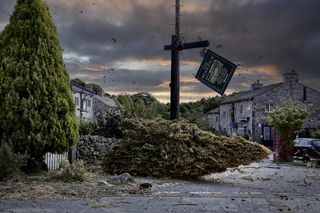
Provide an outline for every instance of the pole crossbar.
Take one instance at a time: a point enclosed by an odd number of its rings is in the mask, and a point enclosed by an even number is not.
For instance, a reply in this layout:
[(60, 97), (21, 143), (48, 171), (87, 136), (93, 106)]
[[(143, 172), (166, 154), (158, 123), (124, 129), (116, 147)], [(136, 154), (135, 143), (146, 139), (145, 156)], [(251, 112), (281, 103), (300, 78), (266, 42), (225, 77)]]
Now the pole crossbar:
[[(180, 51), (186, 49), (202, 48), (207, 47), (211, 44), (210, 43), (208, 40), (203, 40), (205, 41), (199, 41), (186, 43), (182, 43), (177, 45), (176, 46), (175, 48)], [(164, 48), (164, 50), (172, 50), (173, 45), (165, 45)]]

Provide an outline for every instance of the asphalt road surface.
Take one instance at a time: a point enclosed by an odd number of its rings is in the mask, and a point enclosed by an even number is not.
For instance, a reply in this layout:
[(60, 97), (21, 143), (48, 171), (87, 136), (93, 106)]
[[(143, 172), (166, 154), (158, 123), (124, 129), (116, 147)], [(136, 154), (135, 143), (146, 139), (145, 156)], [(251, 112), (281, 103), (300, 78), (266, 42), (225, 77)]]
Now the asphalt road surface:
[(175, 212), (266, 212), (308, 212), (313, 213), (320, 212), (320, 168), (307, 168), (303, 165), (281, 164), (274, 164), (270, 159), (264, 161), (246, 166), (242, 166), (236, 169), (231, 169), (226, 172), (205, 177), (202, 181), (193, 182), (170, 180), (163, 180), (143, 178), (138, 178), (140, 182), (146, 182), (151, 183), (153, 187), (145, 191), (146, 193), (137, 195), (125, 194), (114, 197), (100, 197), (92, 199), (66, 200), (30, 200), (26, 201), (12, 200), (4, 200), (0, 201), (0, 212), (76, 212), (74, 213), (82, 212), (139, 213), (150, 212), (154, 213)]

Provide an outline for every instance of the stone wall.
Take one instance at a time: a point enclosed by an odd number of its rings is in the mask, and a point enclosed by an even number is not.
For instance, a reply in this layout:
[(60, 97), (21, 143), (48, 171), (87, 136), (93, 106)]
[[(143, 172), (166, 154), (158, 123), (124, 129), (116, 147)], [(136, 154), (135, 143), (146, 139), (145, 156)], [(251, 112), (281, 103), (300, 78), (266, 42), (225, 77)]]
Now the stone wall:
[(231, 119), (231, 104), (224, 104), (220, 106), (220, 119), (219, 117), (220, 123), (220, 130), (222, 133), (226, 133), (227, 135), (231, 135), (230, 125)]
[(77, 145), (77, 150), (76, 155), (78, 160), (82, 160), (89, 164), (100, 164), (103, 162), (105, 154), (109, 149), (111, 145), (119, 141), (119, 139), (111, 138), (106, 138), (102, 136), (84, 135), (82, 136), (81, 136), (79, 141)]
[(253, 122), (252, 118), (253, 110), (252, 104), (253, 106), (253, 101), (251, 100), (246, 101), (236, 102), (234, 105), (235, 122), (239, 125), (238, 126), (237, 134), (243, 136), (247, 137), (247, 139), (253, 140), (253, 131), (252, 126)]
[[(232, 111), (234, 109), (235, 121), (238, 125), (237, 134), (242, 135), (246, 134), (250, 139), (258, 142), (262, 142), (263, 128), (269, 126), (266, 120), (270, 109), (271, 110), (290, 99), (297, 103), (305, 103), (308, 107), (309, 116), (305, 119), (303, 127), (306, 128), (320, 128), (320, 92), (304, 85), (295, 80), (296, 81), (287, 81), (261, 94), (256, 96), (251, 100), (234, 102), (234, 106), (230, 103), (223, 104), (218, 108), (211, 111), (208, 115), (208, 119), (210, 123), (210, 128), (219, 129), (220, 132), (229, 135), (235, 132), (231, 130), (230, 124), (232, 115)], [(216, 123), (216, 115), (219, 111), (220, 115), (218, 119), (219, 123)]]
[(208, 111), (208, 118), (209, 128), (215, 131), (215, 132), (219, 132), (221, 131), (220, 124), (220, 109), (219, 107), (215, 109), (210, 111), (209, 113)]
[(261, 140), (260, 136), (262, 133), (262, 128), (257, 126), (260, 124), (262, 125), (267, 125), (266, 118), (268, 116), (268, 112), (265, 111), (266, 104), (272, 104), (276, 107), (288, 100), (291, 99), (295, 102), (300, 103), (305, 103), (309, 108), (309, 116), (305, 119), (303, 127), (308, 128), (315, 128), (320, 126), (320, 114), (318, 113), (320, 108), (319, 99), (320, 101), (320, 93), (317, 91), (308, 87), (306, 87), (302, 84), (298, 83), (289, 83), (284, 83), (280, 86), (273, 89), (254, 98), (254, 105), (255, 117), (253, 118), (254, 140), (260, 142)]

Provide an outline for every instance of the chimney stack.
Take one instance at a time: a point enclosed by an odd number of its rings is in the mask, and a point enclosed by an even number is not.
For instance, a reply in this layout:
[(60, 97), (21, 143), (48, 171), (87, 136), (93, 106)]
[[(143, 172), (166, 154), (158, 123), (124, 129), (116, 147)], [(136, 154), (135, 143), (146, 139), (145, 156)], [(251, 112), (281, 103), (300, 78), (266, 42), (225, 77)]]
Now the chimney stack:
[(299, 77), (298, 73), (296, 73), (293, 69), (292, 71), (288, 73), (284, 73), (283, 75), (283, 79), (284, 83), (292, 83), (290, 84), (298, 83), (299, 81)]

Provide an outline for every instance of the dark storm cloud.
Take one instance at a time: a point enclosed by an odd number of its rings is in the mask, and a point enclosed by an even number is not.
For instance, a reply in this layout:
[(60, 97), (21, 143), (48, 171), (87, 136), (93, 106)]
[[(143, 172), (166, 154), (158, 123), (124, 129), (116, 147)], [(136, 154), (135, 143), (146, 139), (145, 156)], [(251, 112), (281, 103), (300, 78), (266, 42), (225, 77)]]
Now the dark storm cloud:
[(168, 72), (161, 71), (149, 72), (151, 71), (139, 70), (115, 69), (111, 72), (109, 68), (104, 71), (91, 71), (87, 69), (80, 64), (75, 64), (71, 63), (67, 65), (68, 71), (73, 78), (80, 78), (86, 80), (87, 82), (94, 83), (101, 85), (107, 91), (117, 92), (134, 91), (151, 91), (149, 90), (158, 91), (166, 91), (169, 85), (165, 89), (159, 86), (168, 78)]
[[(211, 49), (236, 63), (241, 64), (230, 84), (230, 90), (234, 91), (248, 88), (253, 81), (259, 79), (266, 84), (273, 83), (281, 80), (281, 73), (294, 69), (299, 73), (303, 81), (320, 91), (320, 64), (318, 60), (320, 53), (320, 26), (318, 19), (320, 8), (320, 0), (292, 0), (288, 1), (280, 0), (182, 0), (182, 33), (185, 41), (199, 40), (199, 36), (210, 41)], [(51, 10), (65, 54), (73, 53), (81, 57), (86, 57), (90, 60), (74, 66), (76, 62), (66, 61), (67, 67), (72, 77), (78, 77), (104, 84), (107, 71), (93, 72), (84, 68), (86, 64), (110, 67), (118, 62), (125, 63), (130, 59), (139, 61), (159, 59), (166, 60), (170, 59), (170, 52), (163, 51), (163, 45), (168, 44), (175, 27), (169, 25), (174, 22), (174, 1), (160, 0), (156, 1), (142, 0), (101, 1), (59, 0), (47, 0)], [(108, 74), (111, 80), (106, 89), (131, 91), (139, 88), (148, 91), (169, 91), (168, 87), (158, 87), (164, 82), (170, 79), (169, 66), (162, 69), (159, 64), (159, 69), (150, 71), (148, 65), (144, 69), (132, 70), (128, 67), (121, 71)], [(206, 94), (211, 91), (199, 83), (193, 82), (183, 82), (182, 91), (192, 90), (197, 94)], [(0, 14), (0, 24), (8, 22), (9, 17), (4, 13), (11, 13), (15, 1), (9, 0), (0, 0), (0, 8), (6, 12)], [(182, 51), (181, 59), (198, 62), (202, 60), (198, 50)], [(192, 78), (198, 66), (193, 65), (186, 70), (181, 69), (181, 77)]]
[(52, 11), (61, 11), (56, 13), (55, 20), (57, 20), (58, 31), (61, 39), (62, 44), (65, 48), (65, 51), (71, 51), (79, 53), (82, 55), (91, 55), (91, 62), (98, 63), (102, 63), (109, 62), (125, 58), (141, 59), (150, 58), (160, 55), (166, 55), (163, 51), (163, 46), (167, 39), (169, 42), (170, 28), (169, 24), (171, 21), (169, 12), (164, 4), (158, 8), (152, 9), (145, 7), (138, 6), (132, 1), (134, 9), (129, 13), (125, 15), (125, 19), (121, 21), (120, 25), (113, 21), (109, 22), (105, 19), (106, 14), (102, 11), (91, 11), (86, 9), (91, 5), (80, 5), (66, 8), (62, 5), (51, 2), (52, 7)]
[[(212, 1), (212, 7), (208, 14), (201, 14), (198, 19), (193, 18), (193, 14), (185, 14), (185, 22), (192, 26), (203, 26), (198, 28), (195, 33), (205, 35), (211, 42), (214, 49), (219, 43), (223, 48), (215, 50), (235, 61), (247, 66), (275, 65), (284, 73), (287, 69), (294, 69), (300, 73), (302, 77), (306, 80), (320, 77), (319, 73), (320, 65), (317, 61), (320, 54), (320, 26), (318, 20), (320, 8), (320, 1), (314, 0), (303, 1), (299, 0), (286, 1), (272, 0), (265, 1), (257, 4), (245, 4), (241, 6), (228, 6), (218, 9), (214, 8), (215, 3), (227, 2), (219, 0), (220, 1)], [(191, 37), (195, 32), (186, 27), (186, 32), (188, 32), (187, 36)]]

